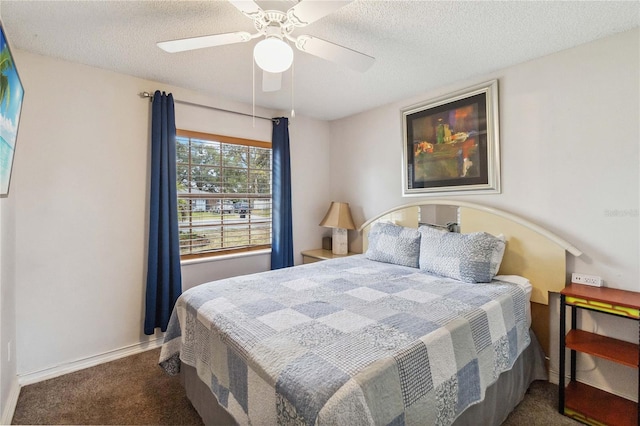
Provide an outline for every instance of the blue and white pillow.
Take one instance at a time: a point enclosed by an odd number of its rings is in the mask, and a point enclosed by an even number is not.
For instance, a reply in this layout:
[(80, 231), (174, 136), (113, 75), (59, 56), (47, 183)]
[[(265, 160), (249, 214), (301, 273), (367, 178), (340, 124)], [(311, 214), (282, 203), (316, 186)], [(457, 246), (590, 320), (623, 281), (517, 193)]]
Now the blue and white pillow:
[(499, 270), (506, 244), (504, 240), (484, 232), (479, 232), (467, 234), (452, 233), (435, 229), (430, 227), (420, 227), (419, 231), (421, 235), (419, 263), (420, 269), (434, 274), (472, 283), (483, 283), (490, 282)]
[(410, 228), (397, 225), (392, 223), (378, 222), (373, 225), (368, 237), (369, 243), (365, 255), (368, 259), (381, 262), (390, 263), (417, 268), (419, 264), (420, 240), (420, 232), (415, 228)]

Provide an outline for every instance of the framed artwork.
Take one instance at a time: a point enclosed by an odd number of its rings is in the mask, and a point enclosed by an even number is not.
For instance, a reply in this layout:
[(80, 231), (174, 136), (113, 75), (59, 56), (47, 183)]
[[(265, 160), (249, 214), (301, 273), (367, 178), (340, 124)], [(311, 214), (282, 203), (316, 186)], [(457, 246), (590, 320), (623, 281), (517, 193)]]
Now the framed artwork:
[(498, 116), (498, 84), (496, 79), (443, 97), (402, 109), (403, 133), (403, 196), (453, 195), (468, 193), (500, 193), (499, 125)]
[(0, 20), (0, 197), (6, 197), (8, 194), (17, 136), (20, 116), (24, 92), (22, 84), (18, 74), (6, 35), (3, 23)]

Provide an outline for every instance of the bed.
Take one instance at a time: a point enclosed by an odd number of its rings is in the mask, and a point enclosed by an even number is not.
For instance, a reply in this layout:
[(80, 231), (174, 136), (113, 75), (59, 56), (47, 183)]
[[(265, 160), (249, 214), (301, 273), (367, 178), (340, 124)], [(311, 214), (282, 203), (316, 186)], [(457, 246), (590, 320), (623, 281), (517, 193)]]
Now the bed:
[[(548, 292), (564, 288), (566, 253), (581, 254), (575, 247), (536, 225), (507, 213), (475, 204), (445, 200), (432, 200), (394, 208), (366, 222), (359, 231), (364, 254), (207, 283), (186, 291), (176, 303), (161, 352), (160, 364), (169, 374), (181, 374), (189, 397), (206, 424), (348, 424), (500, 424), (518, 403), (532, 380), (546, 378), (543, 349), (548, 343)], [(446, 205), (454, 205), (461, 234), (451, 234), (423, 224), (426, 210)]]

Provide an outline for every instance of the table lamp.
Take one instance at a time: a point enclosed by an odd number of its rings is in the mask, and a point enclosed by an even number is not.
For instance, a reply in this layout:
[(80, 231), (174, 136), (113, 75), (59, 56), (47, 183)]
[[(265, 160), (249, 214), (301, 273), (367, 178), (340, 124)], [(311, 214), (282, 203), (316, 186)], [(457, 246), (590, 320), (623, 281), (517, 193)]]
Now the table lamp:
[(346, 255), (348, 252), (348, 229), (355, 229), (348, 203), (336, 202), (331, 202), (330, 208), (322, 221), (321, 220), (320, 226), (332, 228), (332, 252), (336, 255)]

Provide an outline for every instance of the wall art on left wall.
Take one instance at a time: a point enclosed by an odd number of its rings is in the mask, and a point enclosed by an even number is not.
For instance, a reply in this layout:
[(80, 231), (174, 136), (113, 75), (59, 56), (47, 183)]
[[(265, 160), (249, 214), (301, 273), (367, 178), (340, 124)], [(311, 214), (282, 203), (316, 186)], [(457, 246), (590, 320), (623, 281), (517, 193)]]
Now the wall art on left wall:
[(24, 95), (24, 89), (16, 68), (8, 40), (6, 36), (4, 24), (0, 20), (0, 197), (8, 197), (9, 187), (17, 138), (19, 122)]

